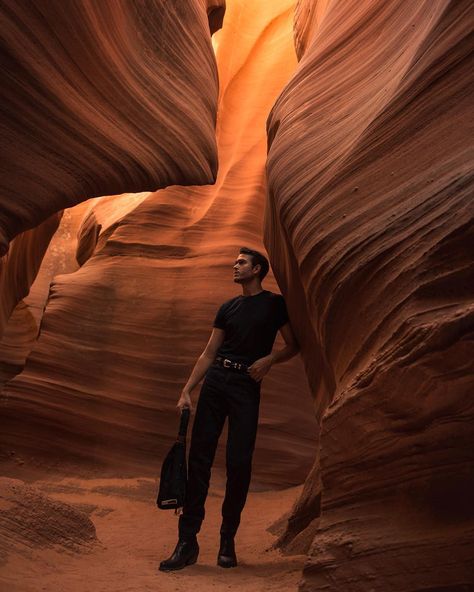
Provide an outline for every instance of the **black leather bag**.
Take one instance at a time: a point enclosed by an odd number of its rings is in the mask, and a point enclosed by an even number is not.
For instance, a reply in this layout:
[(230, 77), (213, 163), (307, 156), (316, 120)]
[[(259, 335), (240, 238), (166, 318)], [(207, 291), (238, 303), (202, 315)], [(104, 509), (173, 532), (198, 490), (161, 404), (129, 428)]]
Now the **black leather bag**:
[(188, 424), (190, 416), (190, 410), (184, 407), (181, 414), (178, 438), (166, 456), (162, 465), (159, 489), (156, 503), (159, 509), (174, 509), (176, 514), (183, 507), (186, 491), (187, 472), (186, 451), (186, 437)]

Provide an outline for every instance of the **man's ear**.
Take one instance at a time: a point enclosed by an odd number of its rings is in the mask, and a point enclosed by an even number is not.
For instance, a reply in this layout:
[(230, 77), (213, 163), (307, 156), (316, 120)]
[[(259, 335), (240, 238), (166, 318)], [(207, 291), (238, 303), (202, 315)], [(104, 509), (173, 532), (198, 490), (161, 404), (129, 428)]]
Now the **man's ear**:
[(256, 264), (252, 269), (252, 273), (254, 273), (254, 275), (258, 275), (260, 273), (261, 269), (261, 264)]

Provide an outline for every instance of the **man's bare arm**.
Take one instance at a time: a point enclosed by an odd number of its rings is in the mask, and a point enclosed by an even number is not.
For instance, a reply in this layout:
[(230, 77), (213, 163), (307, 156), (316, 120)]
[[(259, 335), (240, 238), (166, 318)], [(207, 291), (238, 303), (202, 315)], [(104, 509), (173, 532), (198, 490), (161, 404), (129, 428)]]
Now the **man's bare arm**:
[(272, 353), (270, 355), (272, 365), (274, 364), (281, 363), (290, 359), (296, 355), (300, 350), (298, 343), (291, 327), (290, 323), (288, 322), (280, 328), (280, 332), (283, 337), (285, 341), (286, 345), (283, 349)]
[(183, 389), (180, 397), (178, 401), (177, 406), (181, 411), (183, 407), (187, 407), (192, 410), (192, 404), (190, 394), (194, 387), (199, 383), (214, 360), (217, 352), (224, 340), (224, 330), (216, 328), (213, 328), (210, 338), (203, 352), (198, 359), (192, 371), (186, 384)]
[(286, 361), (295, 356), (300, 350), (298, 343), (289, 322), (280, 328), (280, 332), (285, 340), (286, 346), (282, 349), (257, 360), (249, 368), (249, 373), (251, 377), (260, 382), (270, 369), (272, 365)]

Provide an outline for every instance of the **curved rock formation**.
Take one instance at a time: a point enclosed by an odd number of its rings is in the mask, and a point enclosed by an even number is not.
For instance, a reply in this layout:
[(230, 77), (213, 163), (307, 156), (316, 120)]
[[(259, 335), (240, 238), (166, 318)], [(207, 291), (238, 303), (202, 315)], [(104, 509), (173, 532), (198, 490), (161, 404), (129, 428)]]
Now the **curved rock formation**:
[(293, 317), (305, 349), (304, 356), (318, 415), (322, 418), (321, 457), (290, 520), (284, 540), (310, 549), (301, 590), (349, 591), (466, 590), (474, 581), (472, 569), (474, 522), (470, 499), (474, 498), (473, 403), (474, 317), (473, 221), (472, 72), (470, 27), (474, 14), (470, 1), (336, 1), (298, 3), (295, 38), (301, 58), (299, 68), (275, 104), (268, 122), (270, 148), (268, 162), (269, 198), (265, 239), (280, 286), (289, 299)]
[(36, 226), (53, 213), (91, 197), (133, 191), (153, 190), (175, 184), (197, 185), (213, 183), (216, 172), (215, 122), (217, 93), (217, 74), (209, 33), (219, 29), (224, 11), (224, 0), (193, 0), (185, 2), (158, 0), (116, 2), (112, 0), (72, 0), (65, 4), (58, 0), (34, 4), (7, 0), (1, 4), (2, 36), (2, 113), (0, 121), (3, 148), (0, 179), (0, 256), (5, 253), (12, 238), (22, 231)]
[[(217, 92), (217, 76), (209, 35), (221, 27), (225, 6), (224, 0), (193, 0), (185, 10), (178, 2), (70, 2), (66, 10), (62, 3), (54, 2), (39, 7), (10, 1), (2, 3), (2, 87), (4, 94), (0, 121), (3, 145), (0, 178), (0, 255), (6, 254), (12, 237), (17, 237), (9, 255), (0, 259), (1, 302), (0, 336), (13, 310), (19, 305), (0, 350), (2, 381), (19, 371), (35, 337), (34, 324), (21, 300), (28, 293), (50, 239), (59, 222), (60, 214), (51, 214), (91, 196), (141, 188), (153, 189), (175, 183), (200, 184), (214, 181), (217, 165), (214, 133)], [(34, 230), (17, 235), (36, 225)]]
[(11, 316), (0, 344), (0, 389), (10, 379), (21, 371), (38, 335), (38, 326), (28, 306), (22, 300), (17, 305)]
[[(78, 269), (75, 253), (77, 242), (77, 232), (86, 210), (94, 200), (90, 200), (54, 216), (49, 220), (33, 230), (24, 233), (15, 238), (8, 254), (0, 260), (0, 276), (2, 284), (1, 297), (4, 308), (3, 317), (3, 333), (0, 343), (0, 381), (2, 385), (8, 379), (20, 372), (36, 340), (45, 306), (49, 295), (50, 283), (55, 275), (72, 272)], [(18, 302), (10, 316), (10, 310)]]
[(8, 254), (0, 258), (0, 340), (9, 318), (19, 301), (27, 295), (32, 284), (35, 279), (51, 239), (58, 227), (62, 213), (53, 215), (36, 228), (21, 234), (14, 241)]
[[(21, 450), (27, 472), (35, 464), (85, 472), (157, 475), (162, 457), (174, 439), (178, 421), (175, 405), (181, 389), (208, 338), (214, 316), (220, 303), (241, 290), (232, 281), (232, 265), (239, 246), (247, 244), (261, 248), (265, 186), (264, 166), (266, 155), (265, 121), (272, 104), (296, 66), (292, 40), (292, 0), (281, 0), (264, 5), (235, 2), (229, 6), (225, 26), (215, 37), (221, 91), (217, 129), (220, 168), (216, 186), (201, 188), (170, 188), (150, 194), (115, 196), (92, 200), (79, 232), (77, 255), (82, 265), (78, 271), (54, 277), (39, 339), (28, 360), (24, 371), (8, 384), (2, 393), (4, 426), (2, 432), (3, 450)], [(303, 481), (314, 456), (314, 433), (316, 425), (301, 363), (297, 360), (273, 369), (262, 390), (261, 424), (255, 457), (253, 487), (282, 487)], [(264, 284), (267, 289), (279, 290), (272, 276)], [(223, 468), (222, 445), (217, 458), (217, 469)], [(222, 481), (222, 469), (213, 475)]]

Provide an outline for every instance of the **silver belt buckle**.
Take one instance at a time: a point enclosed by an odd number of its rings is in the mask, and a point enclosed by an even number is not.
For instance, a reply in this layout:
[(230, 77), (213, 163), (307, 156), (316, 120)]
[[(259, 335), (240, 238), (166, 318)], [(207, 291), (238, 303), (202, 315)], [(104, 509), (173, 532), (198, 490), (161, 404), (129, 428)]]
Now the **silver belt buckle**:
[(223, 365), (225, 368), (229, 368), (230, 367), (232, 363), (231, 360), (227, 359), (225, 359), (224, 358)]

